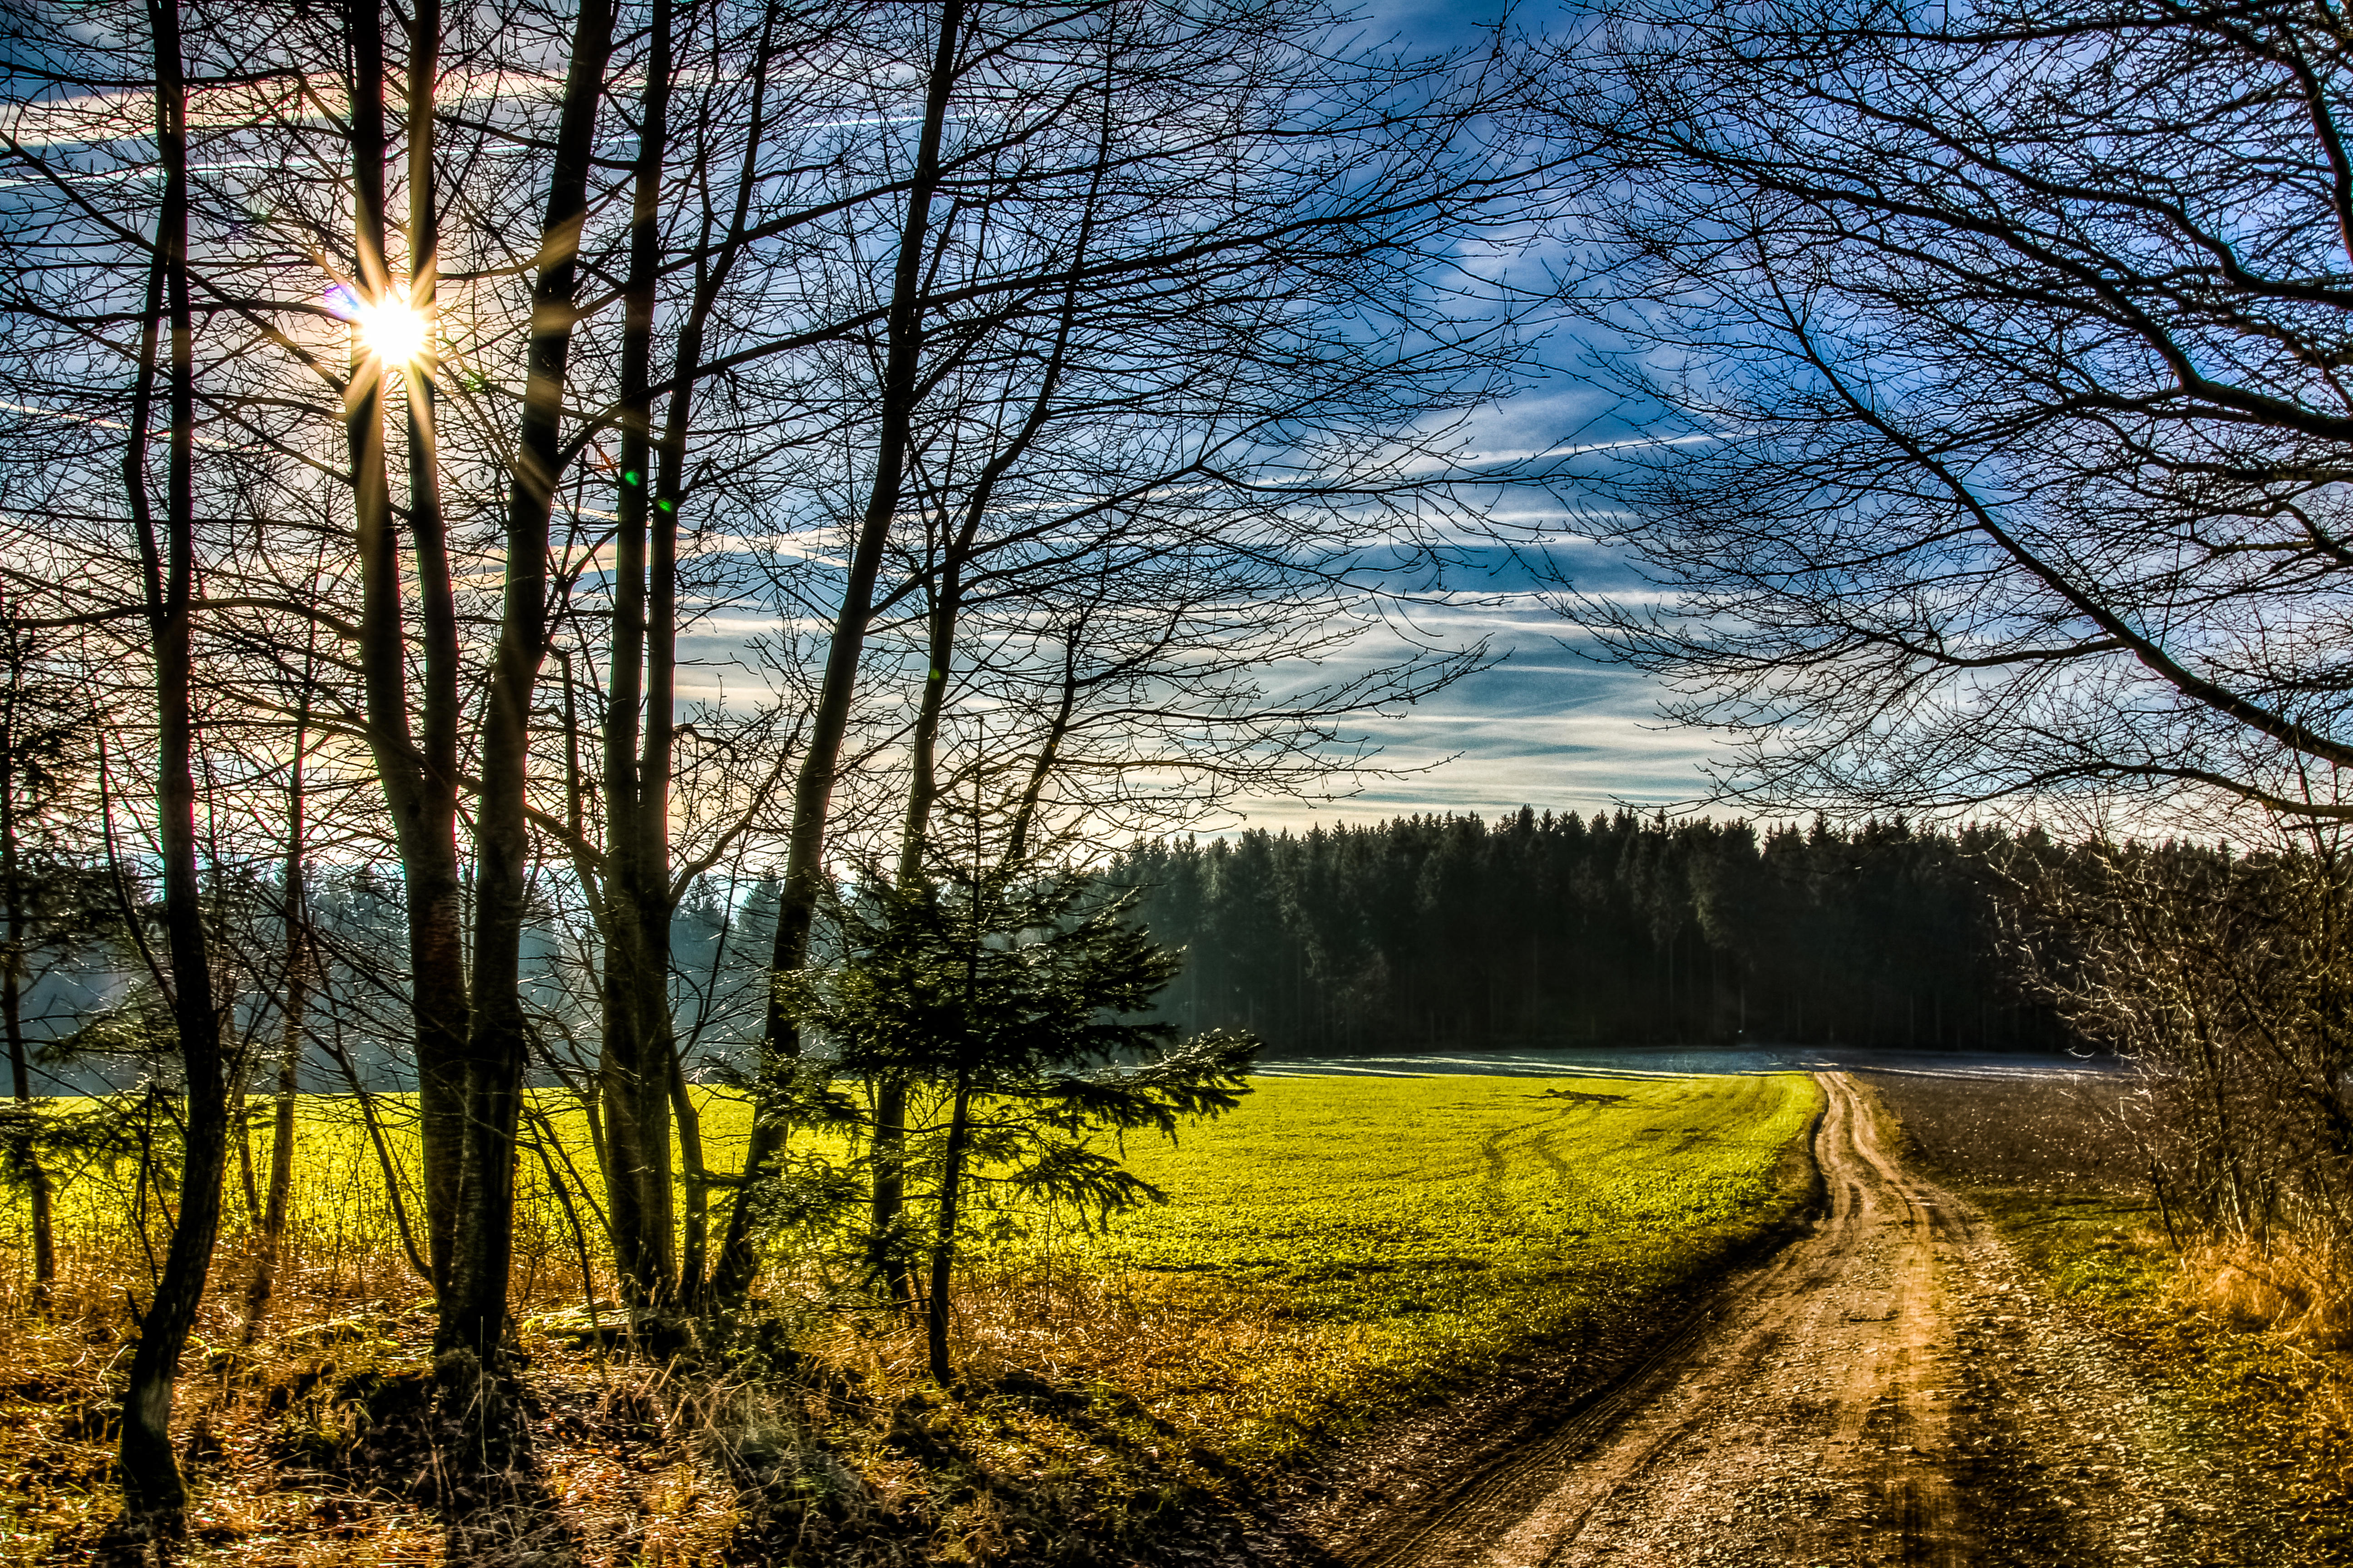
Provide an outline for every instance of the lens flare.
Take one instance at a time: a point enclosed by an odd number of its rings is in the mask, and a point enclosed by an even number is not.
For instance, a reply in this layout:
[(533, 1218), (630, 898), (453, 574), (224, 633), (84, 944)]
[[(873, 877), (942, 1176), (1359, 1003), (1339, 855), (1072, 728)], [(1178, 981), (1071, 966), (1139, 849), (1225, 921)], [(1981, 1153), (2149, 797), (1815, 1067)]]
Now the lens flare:
[(394, 299), (370, 304), (361, 304), (353, 309), (352, 317), (368, 351), (388, 365), (411, 364), (425, 356), (428, 344), (427, 320), (406, 303)]

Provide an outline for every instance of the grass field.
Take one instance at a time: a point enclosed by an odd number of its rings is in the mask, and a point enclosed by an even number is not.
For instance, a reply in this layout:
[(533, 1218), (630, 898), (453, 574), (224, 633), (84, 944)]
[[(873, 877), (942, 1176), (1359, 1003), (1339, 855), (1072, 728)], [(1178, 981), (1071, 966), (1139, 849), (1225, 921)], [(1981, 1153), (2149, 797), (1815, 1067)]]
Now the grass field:
[[(1066, 1380), (1114, 1376), (1184, 1432), (1187, 1446), (1257, 1466), (1383, 1417), (1439, 1388), (1484, 1376), (1500, 1361), (1661, 1297), (1788, 1210), (1797, 1196), (1784, 1156), (1814, 1114), (1814, 1089), (1803, 1077), (1626, 1081), (1450, 1077), (1413, 1079), (1267, 1079), (1239, 1114), (1189, 1131), (1178, 1146), (1132, 1144), (1132, 1166), (1170, 1194), (1170, 1205), (1120, 1217), (1100, 1237), (1066, 1238), (1062, 1279), (1103, 1282), (1128, 1330), (1098, 1334), (1084, 1311), (1057, 1310), (1040, 1295), (975, 1324), (975, 1361), (983, 1369), (1051, 1368)], [(1018, 1300), (1039, 1267), (1033, 1242), (997, 1259), (1002, 1288)]]
[[(1172, 1200), (1094, 1230), (1037, 1223), (975, 1249), (956, 1327), (963, 1385), (944, 1394), (923, 1378), (918, 1338), (884, 1311), (820, 1299), (814, 1272), (783, 1258), (764, 1289), (792, 1338), (789, 1378), (735, 1366), (694, 1394), (565, 1349), (552, 1331), (579, 1320), (578, 1243), (566, 1218), (597, 1196), (584, 1139), (527, 1161), (532, 1205), (516, 1278), (543, 1403), (540, 1458), (596, 1563), (703, 1562), (729, 1534), (787, 1535), (811, 1553), (850, 1552), (854, 1540), (921, 1537), (934, 1554), (983, 1562), (1038, 1555), (1076, 1533), (1117, 1540), (1187, 1500), (1241, 1489), (1335, 1440), (1541, 1346), (1621, 1332), (1800, 1201), (1793, 1142), (1811, 1120), (1816, 1094), (1803, 1077), (1698, 1079), (1268, 1079), (1233, 1116), (1188, 1130), (1177, 1146), (1132, 1140), (1129, 1162)], [(311, 1480), (278, 1486), (286, 1454), (356, 1444), (365, 1422), (334, 1411), (332, 1389), (371, 1387), (420, 1370), (429, 1327), (401, 1253), (373, 1150), (344, 1101), (307, 1107), (296, 1254), (273, 1334), (231, 1374), (191, 1377), (181, 1407), (221, 1457), (208, 1467), (210, 1561), (389, 1561), (417, 1512), (366, 1493), (365, 1475), (322, 1460)], [(103, 1337), (121, 1336), (121, 1286), (138, 1286), (143, 1248), (125, 1233), (128, 1172), (84, 1171), (69, 1193), (72, 1321), (22, 1339), (47, 1365), (0, 1405), (0, 1447), (32, 1453), (0, 1501), (0, 1561), (35, 1562), (69, 1548), (105, 1510), (104, 1453), (87, 1415), (110, 1376)], [(245, 1267), (231, 1237), (191, 1365), (234, 1340)], [(343, 1537), (312, 1553), (296, 1543), (330, 1492)], [(777, 1477), (747, 1501), (744, 1468), (713, 1462), (752, 1445)], [(733, 1132), (733, 1107), (706, 1107), (714, 1143)], [(320, 1321), (363, 1322), (364, 1332), (322, 1342)]]

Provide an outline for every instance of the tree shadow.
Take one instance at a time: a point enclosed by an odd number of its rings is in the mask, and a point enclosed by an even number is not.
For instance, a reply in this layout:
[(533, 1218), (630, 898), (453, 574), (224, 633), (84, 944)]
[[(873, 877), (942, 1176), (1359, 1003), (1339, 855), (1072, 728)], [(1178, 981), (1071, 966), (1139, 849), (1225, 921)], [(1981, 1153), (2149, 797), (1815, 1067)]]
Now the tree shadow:
[(444, 1560), (454, 1568), (564, 1568), (578, 1560), (577, 1543), (537, 1460), (531, 1435), (535, 1401), (510, 1368), (486, 1372), (474, 1357), (445, 1354), (432, 1370), (388, 1373), (370, 1369), (344, 1377), (322, 1395), (318, 1421), (294, 1438), (280, 1458), (282, 1466), (338, 1483), (353, 1500), (382, 1500), (429, 1509), (443, 1531)]
[(532, 1397), (510, 1368), (486, 1367), (466, 1352), (442, 1355), (426, 1389), (424, 1415), (431, 1448), (431, 1500), (443, 1526), (445, 1563), (468, 1568), (565, 1568), (578, 1561), (577, 1543), (538, 1462), (531, 1436)]
[(1630, 1096), (1624, 1094), (1588, 1092), (1557, 1089), (1551, 1089), (1531, 1098), (1556, 1100), (1573, 1103), (1611, 1106), (1630, 1103)]

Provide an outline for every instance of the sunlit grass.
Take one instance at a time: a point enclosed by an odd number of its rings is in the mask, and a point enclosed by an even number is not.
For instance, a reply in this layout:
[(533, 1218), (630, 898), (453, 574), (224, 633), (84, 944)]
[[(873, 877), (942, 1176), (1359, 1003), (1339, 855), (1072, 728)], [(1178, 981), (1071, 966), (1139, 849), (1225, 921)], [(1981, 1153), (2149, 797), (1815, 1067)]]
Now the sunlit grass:
[[(981, 1561), (1005, 1542), (1075, 1531), (1100, 1544), (1149, 1531), (1176, 1499), (1232, 1493), (1314, 1450), (1547, 1345), (1586, 1343), (1656, 1321), (1696, 1279), (1794, 1209), (1804, 1190), (1793, 1152), (1816, 1107), (1810, 1081), (1793, 1077), (1701, 1079), (1264, 1079), (1237, 1113), (1187, 1129), (1178, 1143), (1131, 1138), (1125, 1158), (1170, 1200), (1091, 1227), (1068, 1210), (979, 1209), (952, 1334), (960, 1385), (946, 1394), (929, 1384), (920, 1333), (808, 1250), (824, 1237), (778, 1236), (760, 1296), (788, 1324), (797, 1372), (726, 1371), (647, 1436), (616, 1442), (595, 1412), (688, 1385), (565, 1346), (586, 1293), (613, 1300), (597, 1215), (603, 1197), (586, 1118), (565, 1094), (538, 1091), (537, 1143), (522, 1157), (514, 1300), (548, 1415), (538, 1451), (593, 1563), (694, 1560), (730, 1529), (806, 1531), (821, 1505), (838, 1530), (886, 1529), (965, 1542)], [(341, 1511), (335, 1562), (394, 1561), (426, 1539), (415, 1510), (324, 1498), (274, 1468), (302, 1422), (345, 1420), (315, 1403), (355, 1373), (420, 1376), (430, 1357), (425, 1287), (406, 1261), (375, 1144), (353, 1099), (323, 1096), (301, 1102), (292, 1235), (269, 1331), (252, 1352), (235, 1352), (251, 1257), (239, 1164), (232, 1159), (228, 1220), (181, 1393), (182, 1426), (208, 1421), (221, 1453), (203, 1472), (209, 1531), (190, 1562), (280, 1561), (321, 1507)], [(147, 1248), (163, 1249), (167, 1182), (140, 1190), (135, 1159), (66, 1171), (58, 1223), (67, 1277), (53, 1325), (18, 1336), (42, 1369), (0, 1405), (0, 1433), (37, 1456), (0, 1506), (0, 1563), (36, 1562), (86, 1537), (109, 1512), (108, 1442), (75, 1413), (102, 1407), (121, 1360), (124, 1291), (144, 1295)], [(766, 1516), (741, 1502), (712, 1456), (749, 1424), (856, 1480)], [(409, 1101), (385, 1095), (375, 1105), (414, 1226), (423, 1224)], [(699, 1094), (711, 1163), (732, 1167), (750, 1119), (740, 1098)], [(26, 1247), (2, 1258), (13, 1322), (28, 1326)], [(0, 1248), (22, 1240), (24, 1205), (0, 1207)], [(803, 1152), (845, 1160), (853, 1150), (835, 1135), (802, 1139)], [(267, 1118), (250, 1138), (256, 1181), (267, 1171)], [(325, 1376), (290, 1407), (270, 1392)]]
[[(1177, 1144), (1130, 1142), (1129, 1163), (1170, 1197), (1089, 1234), (1065, 1218), (1050, 1238), (1038, 1229), (981, 1258), (964, 1321), (976, 1383), (1019, 1370), (1062, 1384), (1113, 1384), (1184, 1432), (1187, 1446), (1255, 1466), (1373, 1421), (1605, 1315), (1655, 1307), (1693, 1275), (1794, 1209), (1801, 1196), (1790, 1152), (1814, 1114), (1816, 1091), (1803, 1076), (1672, 1080), (1308, 1078), (1263, 1079), (1240, 1112), (1188, 1131)], [(913, 1337), (860, 1326), (828, 1347), (892, 1385), (913, 1386), (922, 1358)]]

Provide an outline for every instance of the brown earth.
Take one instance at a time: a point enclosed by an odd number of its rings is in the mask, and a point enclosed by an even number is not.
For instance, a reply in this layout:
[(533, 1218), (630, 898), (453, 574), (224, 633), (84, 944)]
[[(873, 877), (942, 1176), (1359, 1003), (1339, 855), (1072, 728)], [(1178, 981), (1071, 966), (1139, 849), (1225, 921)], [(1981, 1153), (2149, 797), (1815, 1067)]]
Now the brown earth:
[(1614, 1380), (1536, 1376), (1497, 1399), (1426, 1418), (1361, 1455), (1314, 1503), (1298, 1505), (1247, 1557), (1368, 1568), (1827, 1565), (2277, 1565), (2293, 1559), (2274, 1511), (2198, 1449), (2165, 1401), (2081, 1317), (2054, 1305), (1968, 1203), (1905, 1170), (1852, 1078), (1818, 1073), (1828, 1103), (1813, 1145), (1826, 1198), (1816, 1224), (1762, 1264), (1735, 1277)]

